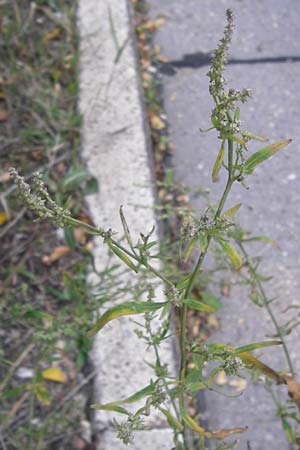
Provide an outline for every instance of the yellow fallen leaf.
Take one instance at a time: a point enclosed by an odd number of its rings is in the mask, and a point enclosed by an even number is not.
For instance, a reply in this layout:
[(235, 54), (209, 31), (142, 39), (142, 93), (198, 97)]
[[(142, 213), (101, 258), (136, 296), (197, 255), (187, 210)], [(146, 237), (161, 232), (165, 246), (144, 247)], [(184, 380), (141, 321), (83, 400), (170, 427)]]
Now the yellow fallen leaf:
[(44, 379), (52, 381), (61, 383), (65, 383), (67, 382), (67, 378), (64, 372), (58, 367), (50, 367), (52, 368), (45, 369), (42, 373), (42, 375)]
[(49, 256), (46, 255), (42, 257), (42, 262), (47, 265), (50, 265), (64, 255), (70, 252), (72, 250), (67, 246), (57, 246)]
[(43, 43), (46, 44), (51, 40), (52, 40), (60, 36), (61, 34), (61, 29), (59, 28), (54, 28), (54, 29), (45, 34), (43, 38)]
[(207, 324), (208, 322), (209, 327), (216, 329), (218, 329), (220, 325), (219, 322), (219, 321), (215, 315), (214, 314), (210, 314), (207, 319)]
[(160, 118), (158, 115), (153, 115), (151, 116), (150, 117), (150, 121), (152, 128), (157, 129), (155, 130), (160, 130), (164, 128), (165, 128), (166, 125), (165, 124)]
[(150, 20), (146, 22), (143, 24), (143, 28), (144, 30), (148, 30), (152, 32), (156, 30), (161, 26), (164, 24), (165, 20), (166, 19), (162, 16), (161, 16), (154, 20)]
[(6, 221), (7, 223), (8, 217), (8, 216), (6, 212), (0, 212), (0, 225), (3, 225)]

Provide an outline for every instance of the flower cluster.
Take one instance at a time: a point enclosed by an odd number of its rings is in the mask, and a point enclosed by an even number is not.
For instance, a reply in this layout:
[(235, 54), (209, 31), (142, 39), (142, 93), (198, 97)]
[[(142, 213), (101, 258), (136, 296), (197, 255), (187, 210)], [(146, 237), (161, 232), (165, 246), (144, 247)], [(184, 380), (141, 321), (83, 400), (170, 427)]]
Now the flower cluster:
[(250, 89), (235, 90), (230, 88), (227, 93), (224, 88), (226, 82), (223, 75), (225, 69), (225, 65), (227, 61), (227, 52), (231, 39), (233, 31), (233, 16), (232, 12), (229, 8), (227, 11), (227, 26), (225, 27), (224, 34), (215, 53), (211, 63), (211, 68), (207, 75), (210, 77), (209, 91), (213, 98), (216, 105), (213, 110), (211, 118), (213, 125), (220, 133), (220, 137), (222, 138), (227, 135), (233, 135), (240, 132), (240, 122), (239, 118), (236, 114), (232, 118), (229, 112), (235, 109), (235, 104), (238, 100), (243, 103), (252, 95)]
[(189, 220), (183, 223), (181, 230), (181, 236), (182, 240), (189, 240), (196, 236), (199, 236), (201, 233), (210, 234), (214, 232), (223, 231), (232, 226), (234, 224), (224, 215), (220, 217), (211, 219), (205, 214), (197, 221), (195, 219)]
[(182, 305), (182, 292), (179, 291), (175, 286), (171, 286), (169, 289), (164, 292), (166, 296), (172, 305), (179, 307)]
[(126, 445), (132, 445), (134, 440), (133, 436), (133, 432), (136, 431), (145, 429), (144, 428), (144, 424), (143, 420), (140, 416), (134, 415), (129, 415), (127, 421), (119, 423), (114, 418), (114, 424), (116, 428), (117, 432), (117, 437)]
[(233, 13), (229, 8), (226, 13), (227, 17), (227, 25), (224, 31), (224, 34), (220, 41), (219, 45), (214, 53), (214, 57), (211, 63), (211, 68), (208, 74), (210, 81), (209, 91), (213, 98), (217, 98), (224, 90), (225, 78), (224, 80), (223, 74), (227, 60), (227, 51), (230, 44), (234, 26), (233, 21)]
[(19, 175), (15, 168), (10, 168), (10, 174), (18, 188), (18, 194), (22, 201), (28, 208), (36, 213), (39, 218), (43, 219), (47, 218), (54, 222), (58, 227), (63, 227), (69, 224), (71, 217), (70, 212), (56, 204), (54, 200), (52, 200), (42, 179), (41, 174), (37, 172), (32, 175), (32, 185), (26, 184), (24, 177)]
[(229, 376), (233, 375), (237, 375), (239, 372), (244, 366), (242, 361), (240, 358), (233, 356), (229, 356), (228, 358), (224, 359), (221, 365), (222, 370), (224, 370), (225, 374)]

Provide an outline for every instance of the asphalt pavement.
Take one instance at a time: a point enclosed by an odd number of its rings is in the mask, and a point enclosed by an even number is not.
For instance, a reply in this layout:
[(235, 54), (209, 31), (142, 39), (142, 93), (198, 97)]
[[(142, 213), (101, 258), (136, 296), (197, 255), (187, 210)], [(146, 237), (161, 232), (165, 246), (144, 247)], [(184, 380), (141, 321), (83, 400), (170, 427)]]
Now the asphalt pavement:
[[(156, 32), (155, 43), (169, 62), (162, 67), (163, 96), (174, 149), (173, 161), (176, 179), (194, 187), (202, 186), (210, 188), (210, 200), (216, 203), (224, 188), (225, 176), (221, 176), (218, 183), (211, 184), (211, 171), (218, 149), (217, 133), (200, 133), (198, 129), (210, 127), (210, 115), (213, 105), (208, 90), (208, 78), (209, 60), (221, 37), (226, 20), (225, 11), (229, 6), (235, 15), (235, 31), (229, 53), (229, 62), (225, 76), (229, 87), (240, 88), (251, 88), (254, 97), (240, 109), (244, 128), (256, 134), (269, 137), (271, 141), (292, 138), (293, 142), (256, 171), (247, 181), (250, 188), (246, 190), (240, 185), (235, 185), (227, 207), (242, 202), (239, 218), (242, 225), (256, 234), (268, 235), (279, 243), (277, 247), (264, 245), (258, 250), (263, 258), (263, 273), (273, 275), (273, 280), (266, 285), (270, 297), (277, 296), (272, 306), (281, 323), (287, 319), (287, 314), (297, 314), (296, 309), (283, 313), (289, 304), (299, 305), (300, 269), (300, 230), (300, 167), (299, 148), (300, 126), (300, 2), (296, 0), (221, 0), (217, 1), (205, 0), (149, 0), (151, 17), (164, 14), (167, 22)], [(247, 389), (238, 399), (232, 399), (209, 392), (206, 396), (206, 415), (210, 429), (248, 426), (249, 430), (240, 440), (237, 449), (268, 450), (288, 450), (289, 446), (284, 436), (272, 400), (262, 385), (248, 380)], [(252, 305), (242, 287), (236, 286), (231, 289), (231, 296), (221, 298), (225, 308), (219, 311), (220, 326), (212, 338), (213, 341), (239, 345), (266, 339), (266, 335), (274, 333), (271, 322), (265, 311)], [(259, 353), (262, 359), (276, 370), (287, 369), (281, 350), (277, 348)], [(298, 373), (300, 372), (299, 333), (294, 333), (287, 338)], [(201, 213), (205, 205), (204, 198), (191, 198), (194, 207)], [(258, 150), (263, 144), (254, 144), (249, 150)], [(220, 295), (220, 290), (215, 287), (215, 292)], [(231, 394), (237, 393), (232, 386)]]

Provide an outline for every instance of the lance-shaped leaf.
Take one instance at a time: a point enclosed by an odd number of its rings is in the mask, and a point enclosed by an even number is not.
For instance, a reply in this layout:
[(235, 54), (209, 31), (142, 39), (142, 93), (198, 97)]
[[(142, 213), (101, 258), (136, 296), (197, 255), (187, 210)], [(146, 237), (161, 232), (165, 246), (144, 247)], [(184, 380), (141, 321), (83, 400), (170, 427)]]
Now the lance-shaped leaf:
[(207, 291), (203, 291), (202, 293), (201, 291), (201, 298), (204, 302), (206, 304), (214, 308), (215, 311), (222, 307), (223, 306), (219, 299), (216, 297), (211, 293)]
[(284, 148), (292, 141), (291, 139), (287, 139), (287, 140), (278, 141), (278, 142), (271, 144), (256, 152), (252, 155), (244, 162), (243, 171), (244, 175), (248, 175), (252, 173), (257, 166), (275, 154), (275, 153)]
[(211, 313), (215, 311), (215, 309), (214, 307), (201, 302), (195, 299), (187, 298), (189, 299), (184, 299), (183, 302), (185, 304), (189, 307), (188, 308), (200, 311)]
[(79, 188), (80, 184), (85, 180), (90, 177), (91, 177), (90, 173), (84, 167), (78, 166), (80, 167), (72, 167), (70, 170), (63, 179), (61, 183), (61, 189), (65, 192), (71, 192)]
[(242, 346), (235, 349), (233, 353), (236, 354), (253, 351), (257, 349), (259, 349), (272, 346), (282, 345), (282, 341), (261, 341), (263, 342), (258, 342)]
[(240, 434), (246, 432), (248, 429), (248, 427), (244, 427), (242, 428), (223, 429), (221, 429), (210, 432), (210, 438), (213, 438), (221, 440), (229, 436), (236, 434)]
[(241, 133), (244, 138), (248, 139), (252, 139), (256, 140), (260, 142), (265, 142), (269, 141), (269, 138), (257, 135), (254, 134), (249, 132), (243, 131)]
[(224, 214), (227, 218), (231, 218), (234, 217), (237, 212), (241, 206), (241, 203), (239, 203), (234, 206), (228, 209)]
[(240, 269), (243, 263), (241, 256), (238, 253), (229, 243), (229, 242), (221, 238), (216, 238), (220, 244), (223, 250), (226, 255), (230, 260), (236, 270)]
[(272, 379), (278, 384), (282, 383), (282, 379), (280, 375), (278, 373), (268, 366), (260, 361), (248, 352), (243, 352), (245, 353), (239, 353), (238, 357), (242, 360), (246, 367), (253, 369), (259, 370), (261, 372), (265, 375)]
[(121, 408), (121, 405), (134, 403), (140, 400), (145, 397), (152, 395), (155, 391), (156, 387), (155, 383), (151, 383), (151, 384), (142, 389), (138, 391), (132, 395), (122, 400), (117, 401), (109, 403), (103, 405), (95, 404), (94, 404), (90, 406), (94, 409), (101, 410), (108, 410), (118, 412), (125, 414), (128, 414), (126, 410), (123, 408)]
[(163, 408), (159, 407), (159, 410), (165, 415), (170, 426), (170, 427), (179, 431), (182, 431), (184, 428), (182, 424), (171, 414), (171, 412)]
[[(278, 384), (282, 384), (286, 382), (282, 376), (270, 367), (260, 361), (247, 351), (244, 350), (247, 349), (250, 351), (261, 348), (276, 345), (283, 344), (279, 341), (265, 341), (251, 344), (239, 347), (238, 348), (220, 343), (207, 344), (208, 349), (213, 353), (217, 354), (226, 350), (231, 350), (233, 355), (237, 355), (242, 361), (247, 368), (257, 370), (272, 379)], [(220, 368), (218, 367), (211, 372), (209, 379), (210, 384)]]
[(137, 273), (138, 271), (136, 266), (135, 265), (126, 254), (117, 247), (115, 245), (109, 244), (110, 249), (131, 269), (135, 272)]
[(288, 421), (283, 417), (281, 417), (282, 426), (284, 430), (287, 437), (289, 443), (294, 444), (296, 443), (295, 431)]
[(148, 301), (146, 302), (125, 302), (119, 305), (114, 306), (104, 313), (91, 330), (87, 334), (87, 336), (91, 337), (99, 331), (109, 322), (114, 319), (122, 316), (140, 314), (153, 312), (164, 307), (168, 302), (152, 302)]
[(219, 172), (222, 165), (224, 159), (225, 147), (225, 140), (223, 140), (218, 154), (213, 167), (212, 176), (212, 181), (215, 182), (217, 181)]
[(112, 404), (99, 405), (97, 404), (93, 404), (92, 403), (91, 408), (99, 410), (105, 410), (119, 413), (121, 414), (130, 415), (130, 413), (124, 408), (123, 407)]
[[(257, 370), (261, 372), (265, 375), (272, 379), (278, 384), (284, 383), (282, 376), (275, 371), (270, 367), (263, 363), (252, 355), (251, 353), (240, 351), (242, 352), (238, 352), (238, 356), (242, 361), (247, 368)], [(235, 354), (236, 349), (237, 350), (235, 347), (229, 346), (224, 347), (229, 350), (233, 350)], [(238, 348), (241, 349), (242, 347)]]
[(184, 262), (188, 262), (187, 261), (193, 248), (199, 239), (199, 236), (194, 236), (190, 241), (187, 246), (184, 257)]
[(218, 439), (223, 439), (228, 436), (235, 434), (243, 433), (243, 432), (247, 431), (247, 427), (243, 428), (223, 429), (218, 430), (214, 431), (207, 431), (203, 428), (192, 418), (184, 412), (181, 414), (182, 418), (189, 428), (193, 430), (199, 435), (202, 437), (208, 438), (209, 439), (213, 438)]
[(126, 239), (128, 243), (131, 248), (132, 250), (133, 248), (133, 242), (130, 233), (129, 228), (124, 215), (123, 210), (122, 211), (123, 206), (121, 204), (120, 209), (120, 216), (124, 232)]

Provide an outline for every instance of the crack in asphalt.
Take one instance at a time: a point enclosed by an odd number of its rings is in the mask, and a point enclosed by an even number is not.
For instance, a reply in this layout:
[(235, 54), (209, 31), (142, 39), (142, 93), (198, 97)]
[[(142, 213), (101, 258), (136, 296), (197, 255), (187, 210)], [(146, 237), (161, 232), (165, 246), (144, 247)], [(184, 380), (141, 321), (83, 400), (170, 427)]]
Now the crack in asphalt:
[[(166, 75), (172, 76), (176, 75), (177, 71), (176, 69), (181, 69), (186, 68), (197, 69), (205, 66), (209, 66), (213, 56), (213, 54), (211, 53), (196, 52), (191, 54), (185, 54), (183, 58), (179, 60), (175, 60), (161, 63), (160, 72)], [(229, 59), (227, 63), (229, 65), (240, 65), (244, 64), (251, 65), (255, 64), (274, 63), (300, 62), (300, 56), (291, 56), (264, 57), (258, 58), (238, 59)]]

